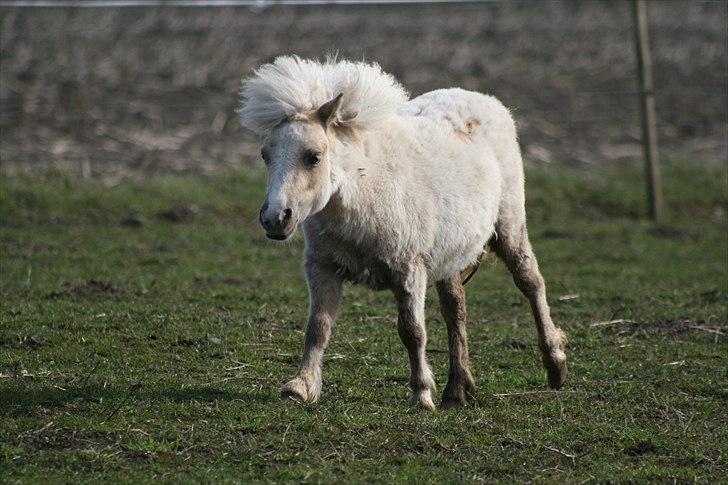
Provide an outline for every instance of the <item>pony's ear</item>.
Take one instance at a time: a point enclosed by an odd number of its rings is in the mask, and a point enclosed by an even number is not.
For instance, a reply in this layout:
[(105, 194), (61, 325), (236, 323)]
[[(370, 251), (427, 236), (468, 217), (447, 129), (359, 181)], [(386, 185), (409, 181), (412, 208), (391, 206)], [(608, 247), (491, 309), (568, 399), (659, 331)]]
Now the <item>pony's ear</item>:
[(343, 93), (339, 93), (336, 97), (319, 107), (316, 114), (320, 121), (326, 126), (330, 125), (336, 118), (339, 110), (341, 106), (342, 102)]

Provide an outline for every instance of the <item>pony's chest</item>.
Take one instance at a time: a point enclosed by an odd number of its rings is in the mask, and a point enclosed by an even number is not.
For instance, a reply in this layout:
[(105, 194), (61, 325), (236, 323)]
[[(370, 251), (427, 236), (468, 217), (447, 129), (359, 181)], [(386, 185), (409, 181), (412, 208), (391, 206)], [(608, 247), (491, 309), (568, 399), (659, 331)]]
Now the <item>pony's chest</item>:
[(372, 241), (367, 240), (353, 241), (331, 233), (325, 234), (318, 233), (316, 237), (308, 239), (308, 245), (307, 252), (312, 252), (316, 259), (324, 261), (333, 268), (342, 278), (355, 284), (360, 284), (376, 290), (392, 288), (393, 284), (397, 282), (403, 265), (399, 258), (393, 257), (389, 251)]
[(336, 268), (336, 272), (346, 280), (356, 284), (360, 284), (376, 290), (383, 289), (389, 289), (397, 279), (397, 264), (388, 258), (382, 256), (374, 249), (340, 241), (328, 241), (326, 255), (330, 263)]

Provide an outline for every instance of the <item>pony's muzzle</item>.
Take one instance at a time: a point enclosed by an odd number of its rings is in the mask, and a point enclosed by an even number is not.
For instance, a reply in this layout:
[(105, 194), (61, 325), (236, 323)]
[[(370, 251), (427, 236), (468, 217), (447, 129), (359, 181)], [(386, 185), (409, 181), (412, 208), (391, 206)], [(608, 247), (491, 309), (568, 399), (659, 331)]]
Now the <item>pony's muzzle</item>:
[(267, 238), (278, 240), (284, 240), (293, 232), (294, 226), (292, 223), (293, 217), (293, 213), (291, 208), (287, 208), (280, 210), (270, 210), (267, 200), (259, 212), (259, 220), (266, 233)]

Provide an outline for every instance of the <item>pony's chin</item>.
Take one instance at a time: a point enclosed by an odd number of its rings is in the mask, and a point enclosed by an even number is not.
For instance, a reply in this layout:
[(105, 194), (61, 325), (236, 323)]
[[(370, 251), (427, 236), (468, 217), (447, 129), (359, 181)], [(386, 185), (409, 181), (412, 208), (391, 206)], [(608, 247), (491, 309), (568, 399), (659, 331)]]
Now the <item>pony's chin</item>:
[(298, 225), (294, 225), (291, 229), (285, 233), (267, 233), (266, 231), (266, 236), (270, 239), (279, 241), (283, 241), (289, 238), (296, 230)]

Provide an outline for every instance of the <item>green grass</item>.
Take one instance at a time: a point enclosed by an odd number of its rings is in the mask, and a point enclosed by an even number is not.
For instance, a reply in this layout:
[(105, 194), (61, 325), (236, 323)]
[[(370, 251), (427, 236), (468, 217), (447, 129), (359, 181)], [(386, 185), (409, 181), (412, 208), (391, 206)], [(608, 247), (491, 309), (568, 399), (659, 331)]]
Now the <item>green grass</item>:
[[(452, 412), (428, 413), (406, 407), (408, 362), (396, 331), (392, 295), (349, 286), (324, 366), (324, 389), (320, 403), (308, 407), (278, 400), (279, 385), (296, 371), (308, 303), (300, 263), (301, 239), (283, 245), (266, 241), (255, 219), (264, 188), (261, 172), (228, 173), (210, 178), (162, 176), (110, 186), (61, 174), (32, 178), (4, 175), (0, 181), (1, 260), (0, 391), (0, 475), (2, 481), (239, 482), (262, 481), (360, 482), (583, 481), (722, 481), (728, 472), (728, 364), (726, 170), (670, 166), (665, 169), (666, 221), (658, 226), (639, 219), (644, 212), (640, 172), (623, 168), (582, 171), (554, 167), (528, 170), (528, 207), (532, 240), (548, 285), (554, 320), (569, 334), (570, 380), (562, 393), (547, 392), (529, 308), (501, 264), (489, 258), (468, 287), (470, 350), (478, 386), (475, 405)], [(429, 354), (440, 390), (445, 385), (447, 359), (445, 329), (432, 293), (428, 295)], [(174, 223), (158, 215), (168, 209), (193, 204), (200, 209)], [(121, 223), (133, 213), (143, 222), (138, 228)], [(629, 322), (594, 326), (618, 318)]]

